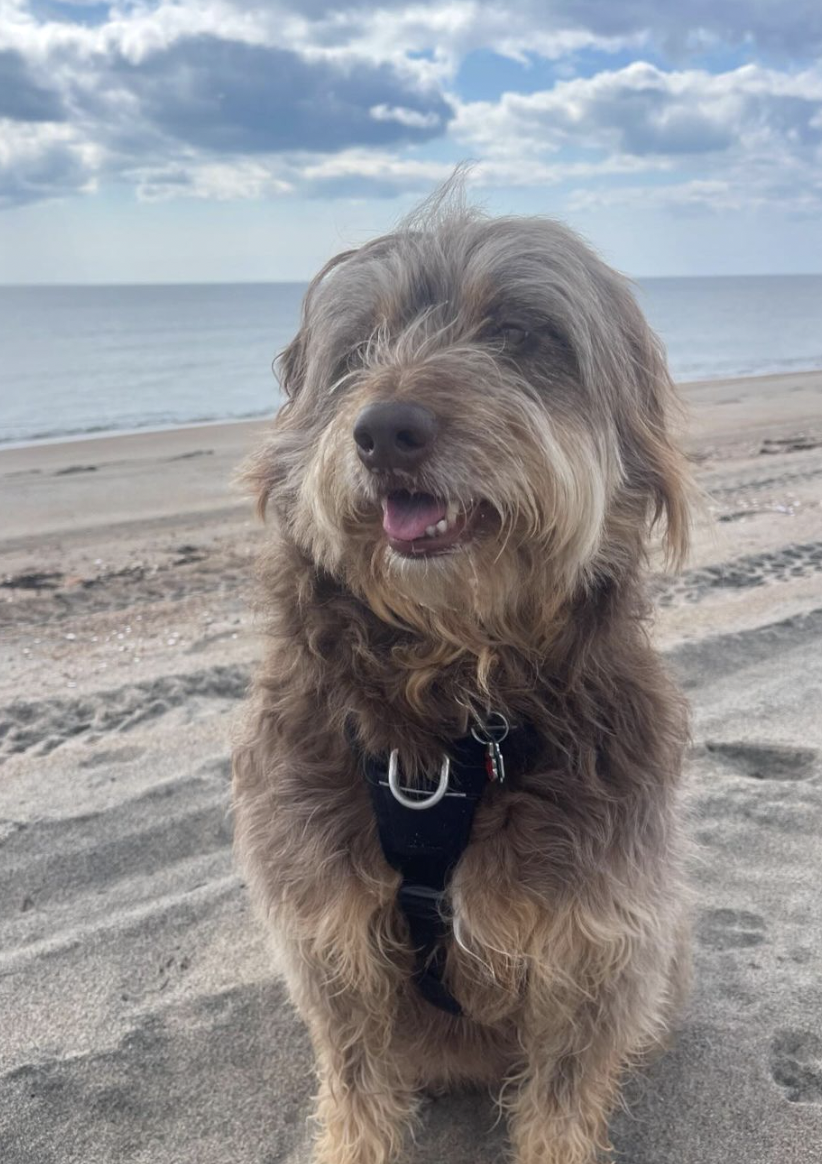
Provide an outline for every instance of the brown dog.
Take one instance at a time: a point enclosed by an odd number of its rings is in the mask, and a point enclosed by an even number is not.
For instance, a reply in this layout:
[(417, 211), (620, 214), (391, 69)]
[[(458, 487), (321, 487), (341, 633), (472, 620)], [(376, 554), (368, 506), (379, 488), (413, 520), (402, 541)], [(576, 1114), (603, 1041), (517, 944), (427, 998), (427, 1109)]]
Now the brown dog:
[(625, 282), (565, 227), (543, 218), (485, 218), (448, 190), (393, 233), (332, 259), (307, 290), (299, 332), (281, 359), (287, 402), (245, 475), (273, 520), (261, 583), (270, 639), (233, 766), (237, 845), (259, 907), (275, 932), (289, 990), (312, 1035), (319, 1076), (317, 1164), (382, 1164), (397, 1153), (424, 1088), (495, 1082), (508, 1112), (518, 1164), (590, 1164), (607, 1145), (607, 1122), (622, 1072), (661, 1041), (686, 984), (688, 960), (676, 793), (686, 728), (683, 704), (647, 640), (642, 579), (651, 527), (660, 522), (672, 561), (682, 559), (688, 535), (688, 475), (669, 431), (675, 398), (662, 353)]

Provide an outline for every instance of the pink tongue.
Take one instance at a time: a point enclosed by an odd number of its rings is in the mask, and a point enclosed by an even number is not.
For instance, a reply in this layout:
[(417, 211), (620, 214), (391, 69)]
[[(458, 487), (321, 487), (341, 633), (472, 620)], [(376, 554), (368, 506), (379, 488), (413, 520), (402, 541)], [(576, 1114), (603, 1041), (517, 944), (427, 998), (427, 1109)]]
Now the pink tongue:
[(427, 527), (434, 525), (445, 516), (446, 505), (426, 493), (412, 494), (402, 491), (390, 493), (384, 503), (383, 528), (389, 536), (398, 540), (413, 541), (424, 536)]

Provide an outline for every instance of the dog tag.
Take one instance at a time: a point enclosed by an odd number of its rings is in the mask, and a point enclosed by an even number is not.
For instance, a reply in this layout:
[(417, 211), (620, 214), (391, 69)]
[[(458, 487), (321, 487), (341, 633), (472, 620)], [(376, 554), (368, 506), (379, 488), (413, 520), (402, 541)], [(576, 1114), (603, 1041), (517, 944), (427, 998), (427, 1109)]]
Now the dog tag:
[(509, 732), (509, 725), (507, 719), (499, 712), (491, 712), (489, 716), (490, 721), (483, 725), (479, 723), (471, 729), (472, 737), (485, 746), (485, 767), (489, 781), (503, 783), (505, 779), (505, 768), (500, 744), (504, 741)]
[(486, 749), (486, 770), (490, 781), (495, 782), (503, 783), (505, 778), (504, 762), (501, 750), (498, 744), (494, 740), (487, 742)]

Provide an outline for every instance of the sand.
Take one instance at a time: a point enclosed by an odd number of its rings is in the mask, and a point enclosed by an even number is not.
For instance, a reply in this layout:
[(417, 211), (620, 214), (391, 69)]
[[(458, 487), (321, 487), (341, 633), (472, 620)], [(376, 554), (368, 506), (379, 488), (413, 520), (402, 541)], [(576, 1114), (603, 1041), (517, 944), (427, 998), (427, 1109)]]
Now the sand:
[[(251, 561), (263, 534), (228, 479), (261, 426), (242, 423), (0, 451), (4, 526), (0, 538), (0, 1057), (0, 1158), (7, 1164), (303, 1164), (313, 1083), (307, 1038), (276, 982), (230, 853), (229, 730), (259, 646), (247, 607)], [(697, 899), (696, 988), (672, 1051), (629, 1087), (629, 1111), (615, 1118), (612, 1131), (621, 1159), (632, 1164), (810, 1164), (822, 1157), (822, 373), (688, 385), (689, 446), (708, 497), (691, 566), (677, 581), (658, 577), (657, 639), (694, 702), (694, 743), (688, 766)], [(424, 1164), (487, 1164), (501, 1159), (504, 1137), (483, 1097), (432, 1101), (415, 1158)]]

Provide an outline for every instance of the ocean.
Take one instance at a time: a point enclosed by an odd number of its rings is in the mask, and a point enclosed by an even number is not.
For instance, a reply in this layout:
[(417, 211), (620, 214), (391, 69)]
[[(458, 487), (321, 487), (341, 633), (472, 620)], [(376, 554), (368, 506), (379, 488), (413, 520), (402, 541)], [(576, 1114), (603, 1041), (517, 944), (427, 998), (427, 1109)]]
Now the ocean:
[[(101, 433), (166, 428), (185, 424), (270, 415), (276, 410), (280, 397), (270, 364), (294, 332), (304, 285), (295, 283), (213, 285), (0, 287), (0, 445)], [(822, 276), (772, 276), (768, 277), (667, 278), (638, 280), (639, 297), (645, 312), (667, 346), (670, 365), (676, 380), (688, 380), (822, 369)]]

